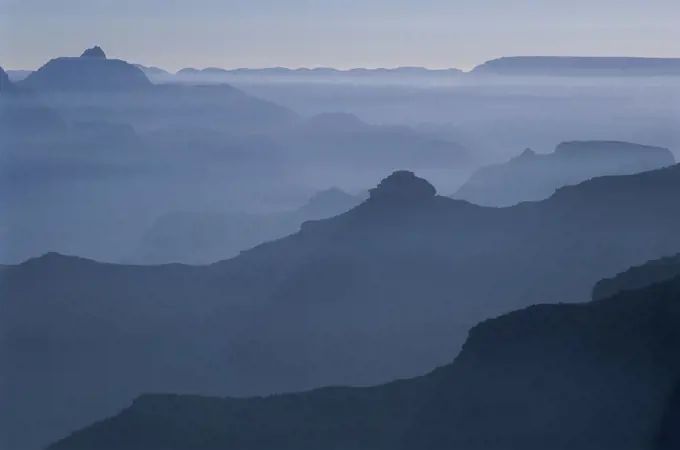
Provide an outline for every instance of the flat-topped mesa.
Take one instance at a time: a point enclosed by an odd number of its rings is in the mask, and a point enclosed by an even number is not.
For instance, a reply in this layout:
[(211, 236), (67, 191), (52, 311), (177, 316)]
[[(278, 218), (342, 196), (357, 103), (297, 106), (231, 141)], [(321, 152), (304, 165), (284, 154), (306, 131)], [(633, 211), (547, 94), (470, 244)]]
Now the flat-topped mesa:
[(425, 179), (417, 177), (413, 172), (403, 170), (397, 171), (381, 181), (377, 187), (370, 190), (370, 200), (391, 201), (402, 203), (419, 203), (435, 197), (437, 193), (435, 187)]
[(107, 57), (105, 53), (102, 49), (102, 48), (98, 46), (94, 46), (94, 47), (86, 49), (81, 55), (80, 57), (83, 58), (99, 58), (106, 59)]

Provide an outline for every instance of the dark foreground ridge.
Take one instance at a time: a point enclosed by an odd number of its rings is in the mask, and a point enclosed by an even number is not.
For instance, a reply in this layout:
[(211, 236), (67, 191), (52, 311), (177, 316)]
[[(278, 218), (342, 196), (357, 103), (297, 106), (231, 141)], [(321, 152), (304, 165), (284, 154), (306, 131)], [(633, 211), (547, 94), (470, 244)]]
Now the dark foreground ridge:
[(680, 277), (635, 291), (623, 291), (603, 301), (572, 305), (538, 305), (484, 322), (472, 329), (460, 355), (453, 363), (424, 376), (369, 388), (327, 388), (305, 393), (246, 399), (166, 395), (144, 395), (118, 415), (84, 429), (51, 446), (49, 450), (174, 450), (239, 448), (249, 450), (292, 449), (439, 450), (449, 449), (610, 450), (675, 449), (678, 437), (678, 378), (680, 371), (680, 283)]

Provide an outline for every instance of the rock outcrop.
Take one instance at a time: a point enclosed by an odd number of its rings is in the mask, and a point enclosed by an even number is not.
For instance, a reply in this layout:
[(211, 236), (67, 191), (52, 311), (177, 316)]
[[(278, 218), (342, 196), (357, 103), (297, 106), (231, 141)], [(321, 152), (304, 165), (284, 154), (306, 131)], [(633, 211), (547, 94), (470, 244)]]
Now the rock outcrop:
[(413, 172), (407, 171), (397, 171), (381, 181), (376, 188), (369, 190), (369, 199), (377, 201), (382, 201), (400, 203), (417, 203), (429, 200), (436, 196), (436, 188), (426, 180), (418, 177)]

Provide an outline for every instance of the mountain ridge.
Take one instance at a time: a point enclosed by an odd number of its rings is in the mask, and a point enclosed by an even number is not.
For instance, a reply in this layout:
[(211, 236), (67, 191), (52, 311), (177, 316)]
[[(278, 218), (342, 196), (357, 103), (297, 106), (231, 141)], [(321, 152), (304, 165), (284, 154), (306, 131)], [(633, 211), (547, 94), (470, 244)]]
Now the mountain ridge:
[(490, 60), (474, 68), (470, 73), (476, 75), (539, 76), (680, 76), (680, 58), (613, 57), (553, 56), (511, 56)]
[(52, 59), (17, 84), (37, 90), (89, 90), (93, 91), (122, 90), (145, 90), (153, 86), (143, 71), (133, 65), (118, 59), (109, 59), (100, 47), (96, 46), (84, 51), (80, 57), (60, 57)]
[[(594, 283), (644, 261), (680, 252), (679, 221), (676, 193), (680, 187), (680, 164), (641, 174), (597, 179), (562, 189), (546, 200), (505, 208), (490, 208), (435, 195), (428, 182), (408, 173), (397, 173), (360, 205), (338, 216), (304, 224), (298, 233), (242, 252), (238, 257), (205, 266), (147, 266), (103, 265), (90, 261), (79, 266), (45, 260), (3, 269), (0, 273), (0, 288), (9, 295), (0, 299), (0, 314), (7, 337), (9, 367), (21, 367), (23, 335), (31, 332), (33, 349), (59, 348), (59, 366), (40, 358), (33, 360), (32, 385), (47, 386), (30, 413), (38, 409), (56, 425), (52, 436), (82, 425), (87, 417), (108, 415), (139, 394), (151, 390), (219, 395), (251, 395), (304, 390), (322, 385), (371, 385), (390, 379), (412, 377), (452, 360), (471, 326), (483, 319), (537, 303), (578, 302), (590, 298)], [(16, 370), (6, 375), (18, 384), (8, 405), (16, 405), (13, 430), (21, 430), (19, 401), (27, 374)], [(71, 416), (45, 407), (62, 404), (66, 398), (87, 398), (92, 408)], [(114, 397), (96, 381), (119, 378), (120, 390)], [(59, 390), (49, 391), (49, 380), (40, 379), (47, 372), (52, 380), (61, 380)], [(184, 348), (186, 357), (178, 358), (177, 348)], [(74, 366), (82, 376), (73, 379)]]
[(519, 444), (525, 449), (621, 448), (670, 450), (677, 402), (674, 383), (680, 373), (678, 322), (680, 318), (680, 276), (666, 282), (648, 285), (638, 291), (623, 291), (603, 301), (579, 304), (536, 305), (486, 320), (472, 328), (456, 360), (423, 376), (365, 388), (323, 388), (306, 392), (248, 399), (211, 398), (160, 394), (139, 396), (130, 407), (113, 417), (89, 426), (50, 446), (49, 450), (84, 450), (92, 448), (158, 450), (162, 449), (185, 450), (199, 446), (207, 450), (236, 446), (250, 450), (269, 448), (274, 444), (283, 449), (345, 448), (414, 450), (422, 448), (511, 449)]
[(625, 175), (639, 173), (672, 165), (676, 162), (673, 153), (667, 148), (617, 141), (566, 141), (559, 144), (552, 153), (539, 154), (530, 149), (504, 163), (485, 166), (477, 170), (470, 178), (453, 196), (486, 206), (509, 206), (526, 201), (532, 201), (545, 199), (564, 186), (575, 185), (593, 178), (612, 175)]

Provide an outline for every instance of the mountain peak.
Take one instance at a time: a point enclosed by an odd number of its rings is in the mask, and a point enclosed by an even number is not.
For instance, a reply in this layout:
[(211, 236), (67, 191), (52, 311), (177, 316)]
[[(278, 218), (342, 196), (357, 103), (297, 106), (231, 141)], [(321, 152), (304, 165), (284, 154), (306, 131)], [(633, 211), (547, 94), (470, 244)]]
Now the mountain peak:
[(124, 61), (115, 59), (108, 59), (100, 47), (96, 46), (87, 50), (79, 57), (60, 57), (51, 60), (23, 80), (20, 85), (36, 90), (104, 91), (134, 89), (145, 89), (153, 86), (142, 70)]
[(381, 181), (377, 187), (370, 190), (370, 199), (386, 199), (406, 201), (421, 201), (429, 199), (436, 195), (436, 190), (433, 185), (426, 180), (418, 177), (412, 171), (401, 170), (393, 173), (389, 176)]
[(98, 46), (96, 46), (87, 49), (82, 53), (81, 58), (101, 58), (106, 59), (106, 55), (102, 48)]

